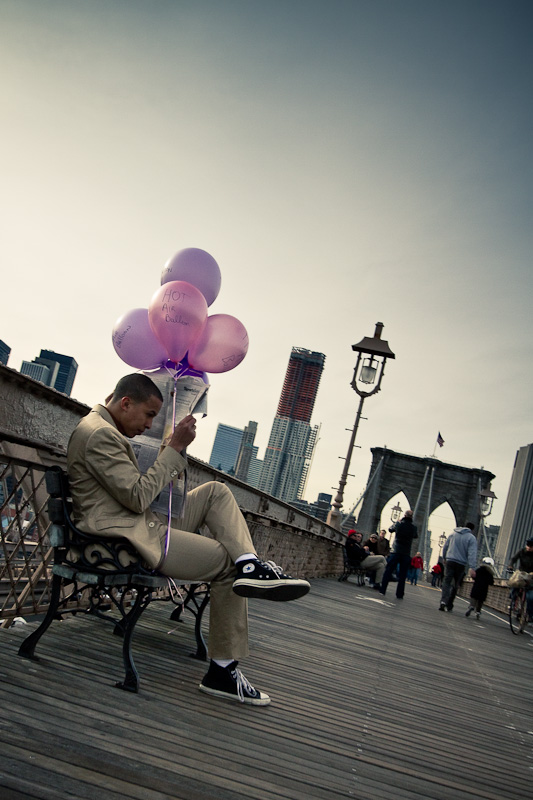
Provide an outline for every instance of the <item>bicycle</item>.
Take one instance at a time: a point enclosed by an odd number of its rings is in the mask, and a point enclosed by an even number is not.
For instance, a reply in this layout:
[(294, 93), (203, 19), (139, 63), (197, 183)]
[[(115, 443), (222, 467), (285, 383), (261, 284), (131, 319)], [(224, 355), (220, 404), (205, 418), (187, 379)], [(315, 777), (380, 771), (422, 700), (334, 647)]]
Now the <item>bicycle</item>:
[(512, 633), (517, 635), (523, 633), (528, 621), (526, 594), (527, 588), (520, 588), (511, 590), (509, 610), (509, 622)]

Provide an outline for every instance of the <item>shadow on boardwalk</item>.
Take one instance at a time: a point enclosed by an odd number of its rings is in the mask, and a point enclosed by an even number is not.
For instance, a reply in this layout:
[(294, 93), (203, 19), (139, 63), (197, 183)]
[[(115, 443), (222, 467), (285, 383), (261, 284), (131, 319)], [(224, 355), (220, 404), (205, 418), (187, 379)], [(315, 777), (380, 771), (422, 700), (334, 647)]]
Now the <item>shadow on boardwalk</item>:
[(293, 604), (251, 603), (251, 656), (243, 666), (246, 675), (274, 699), (268, 708), (251, 708), (214, 699), (196, 690), (206, 666), (187, 657), (193, 646), (192, 620), (171, 623), (168, 604), (153, 604), (137, 627), (134, 650), (141, 677), (141, 693), (132, 695), (114, 688), (113, 682), (122, 676), (120, 643), (99, 620), (79, 617), (54, 625), (38, 646), (42, 661), (36, 664), (17, 657), (17, 648), (30, 626), (0, 630), (0, 795), (3, 800), (45, 800), (86, 799), (191, 800), (333, 800), (337, 798), (493, 800), (530, 797), (533, 780), (533, 728), (531, 690), (532, 636), (513, 636), (501, 615), (487, 612), (481, 622), (464, 618), (465, 602), (459, 600), (453, 614), (437, 612), (439, 593), (425, 586), (408, 587), (404, 603), (396, 603), (393, 593), (384, 600), (371, 589), (333, 580), (317, 580), (309, 596)]

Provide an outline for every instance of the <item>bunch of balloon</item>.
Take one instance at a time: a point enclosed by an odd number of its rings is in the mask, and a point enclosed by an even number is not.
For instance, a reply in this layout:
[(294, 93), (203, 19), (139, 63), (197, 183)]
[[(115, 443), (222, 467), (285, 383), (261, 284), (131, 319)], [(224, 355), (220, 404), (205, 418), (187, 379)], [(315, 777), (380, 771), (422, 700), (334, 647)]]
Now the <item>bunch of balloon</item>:
[[(113, 346), (118, 356), (131, 367), (157, 374), (166, 373), (174, 379), (172, 418), (172, 430), (176, 424), (177, 380), (190, 376), (201, 379), (208, 385), (207, 373), (223, 373), (235, 368), (245, 358), (248, 348), (248, 335), (242, 323), (233, 316), (225, 314), (208, 315), (208, 308), (218, 296), (221, 285), (221, 273), (218, 264), (210, 254), (200, 248), (187, 248), (181, 250), (168, 260), (162, 271), (160, 288), (154, 293), (147, 308), (135, 308), (123, 314), (115, 323), (112, 334)], [(168, 526), (165, 547), (165, 556), (168, 548), (172, 502), (172, 482), (169, 488)]]
[(125, 363), (139, 370), (166, 370), (176, 378), (188, 375), (202, 376), (207, 384), (207, 373), (223, 373), (235, 368), (245, 358), (248, 348), (248, 336), (244, 325), (235, 317), (225, 314), (208, 315), (208, 308), (218, 296), (221, 285), (221, 273), (218, 264), (210, 254), (198, 248), (184, 248), (168, 260), (162, 271), (160, 288), (155, 292), (147, 308), (135, 308), (122, 315), (115, 323), (112, 335), (113, 346), (117, 354)]

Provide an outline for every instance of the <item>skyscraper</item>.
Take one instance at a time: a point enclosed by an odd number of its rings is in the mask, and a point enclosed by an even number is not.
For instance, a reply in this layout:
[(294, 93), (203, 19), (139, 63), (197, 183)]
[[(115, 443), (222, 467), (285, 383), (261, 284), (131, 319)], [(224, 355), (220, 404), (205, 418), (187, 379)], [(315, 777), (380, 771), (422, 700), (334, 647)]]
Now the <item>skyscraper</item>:
[(4, 341), (0, 340), (0, 364), (7, 365), (10, 353), (11, 353), (11, 349)]
[(23, 361), (20, 372), (36, 380), (69, 396), (72, 388), (78, 365), (72, 357), (54, 353), (53, 351), (41, 350), (41, 355), (31, 362)]
[(235, 477), (243, 481), (248, 481), (248, 476), (253, 454), (255, 437), (257, 430), (257, 423), (250, 420), (248, 424), (245, 428), (242, 436), (239, 450), (235, 466)]
[(526, 539), (531, 536), (531, 522), (533, 515), (533, 443), (520, 448), (516, 455), (510, 486), (505, 505), (502, 521), (494, 555), (496, 563), (500, 567), (508, 564), (511, 557), (520, 549), (524, 547)]
[(258, 488), (287, 502), (301, 498), (304, 490), (311, 458), (315, 447), (319, 427), (311, 428), (310, 421), (325, 360), (324, 354), (299, 348), (293, 348), (290, 357), (282, 390), (265, 455)]
[(49, 384), (58, 391), (70, 396), (78, 367), (77, 363), (73, 357), (56, 353), (52, 351), (41, 349), (39, 358), (35, 359), (36, 363), (44, 364), (51, 367), (56, 363), (59, 365), (58, 372), (53, 382)]
[(223, 471), (234, 473), (236, 463), (241, 441), (243, 434), (243, 430), (227, 425), (219, 423), (217, 429), (209, 462), (210, 465)]
[(39, 364), (36, 359), (34, 362), (23, 361), (21, 366), (20, 373), (27, 376), (48, 386), (50, 386), (50, 368), (44, 364)]

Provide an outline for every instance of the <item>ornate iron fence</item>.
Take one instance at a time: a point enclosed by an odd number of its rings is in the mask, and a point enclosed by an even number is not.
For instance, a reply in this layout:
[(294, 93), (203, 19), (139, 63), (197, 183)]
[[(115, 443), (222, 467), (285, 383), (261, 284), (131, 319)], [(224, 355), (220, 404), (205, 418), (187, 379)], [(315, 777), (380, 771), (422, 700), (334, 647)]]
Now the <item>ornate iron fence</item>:
[(46, 610), (49, 601), (50, 577), (48, 566), (52, 556), (48, 535), (49, 522), (46, 512), (47, 493), (44, 480), (46, 466), (22, 458), (0, 455), (0, 619), (3, 625), (10, 624), (15, 617), (40, 613)]

